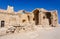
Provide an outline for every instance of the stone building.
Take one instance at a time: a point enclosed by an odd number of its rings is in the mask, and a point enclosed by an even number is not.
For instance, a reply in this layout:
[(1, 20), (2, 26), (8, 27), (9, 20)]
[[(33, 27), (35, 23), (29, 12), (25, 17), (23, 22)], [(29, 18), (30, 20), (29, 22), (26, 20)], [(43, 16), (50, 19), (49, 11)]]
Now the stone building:
[(50, 25), (56, 27), (54, 26), (58, 26), (58, 18), (57, 11), (56, 10), (52, 11), (48, 11), (42, 8), (41, 9), (37, 8), (39, 9), (36, 9), (33, 11), (35, 20), (35, 24), (38, 25)]
[(0, 9), (0, 27), (4, 27), (13, 26), (19, 26), (20, 24), (27, 23), (35, 23), (35, 25), (49, 25), (54, 26), (54, 27), (58, 25), (58, 18), (57, 11), (48, 11), (44, 9), (41, 8), (40, 10), (39, 8), (34, 10), (31, 12), (27, 12), (23, 10), (17, 11), (19, 12), (14, 12), (14, 8), (10, 6), (8, 6), (7, 10), (4, 10)]

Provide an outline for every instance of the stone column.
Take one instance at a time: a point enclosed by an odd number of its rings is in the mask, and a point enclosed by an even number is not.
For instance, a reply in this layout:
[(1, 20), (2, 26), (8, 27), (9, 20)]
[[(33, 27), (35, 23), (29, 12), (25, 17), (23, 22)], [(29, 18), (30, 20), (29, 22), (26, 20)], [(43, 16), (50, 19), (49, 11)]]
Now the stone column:
[(57, 11), (53, 11), (52, 14), (53, 17), (52, 22), (53, 27), (59, 26), (58, 25), (58, 18)]

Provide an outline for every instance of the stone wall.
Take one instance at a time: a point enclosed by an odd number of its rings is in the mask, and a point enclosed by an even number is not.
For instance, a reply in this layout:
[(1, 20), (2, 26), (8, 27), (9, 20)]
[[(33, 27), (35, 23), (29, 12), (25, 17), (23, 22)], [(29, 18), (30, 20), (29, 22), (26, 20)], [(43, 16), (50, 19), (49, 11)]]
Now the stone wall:
[(57, 11), (48, 11), (44, 9), (37, 9), (33, 11), (35, 19), (35, 24), (38, 25), (38, 24), (40, 25), (47, 26), (45, 25), (50, 25), (54, 27), (58, 26), (58, 18)]
[(23, 10), (16, 12), (14, 12), (13, 7), (9, 6), (8, 6), (7, 10), (0, 10), (0, 28), (2, 24), (3, 25), (6, 27), (9, 26), (20, 26), (21, 24), (30, 23), (34, 23), (36, 25), (44, 25), (42, 26), (50, 25), (56, 27), (54, 26), (58, 26), (58, 18), (57, 11), (48, 11), (42, 8), (40, 9), (38, 8), (31, 12), (27, 12)]

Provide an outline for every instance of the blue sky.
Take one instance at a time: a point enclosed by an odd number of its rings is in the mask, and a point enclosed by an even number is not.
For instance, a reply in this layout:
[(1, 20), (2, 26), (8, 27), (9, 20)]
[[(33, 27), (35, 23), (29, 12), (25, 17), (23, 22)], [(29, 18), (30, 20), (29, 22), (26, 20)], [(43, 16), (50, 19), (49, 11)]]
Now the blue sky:
[(58, 10), (58, 17), (60, 22), (60, 0), (0, 0), (0, 9), (6, 9), (8, 5), (13, 6), (15, 11), (22, 10), (22, 9), (27, 11), (31, 11), (30, 12), (36, 8), (44, 8), (48, 10), (56, 10), (54, 9)]

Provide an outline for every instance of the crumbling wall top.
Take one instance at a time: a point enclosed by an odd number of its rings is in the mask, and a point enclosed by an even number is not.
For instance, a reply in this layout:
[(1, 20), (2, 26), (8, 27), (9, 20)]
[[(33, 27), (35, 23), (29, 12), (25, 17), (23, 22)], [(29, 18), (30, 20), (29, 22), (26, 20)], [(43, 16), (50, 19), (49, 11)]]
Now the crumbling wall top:
[(10, 12), (14, 12), (14, 8), (13, 7), (8, 5), (7, 10), (7, 12), (12, 13)]

